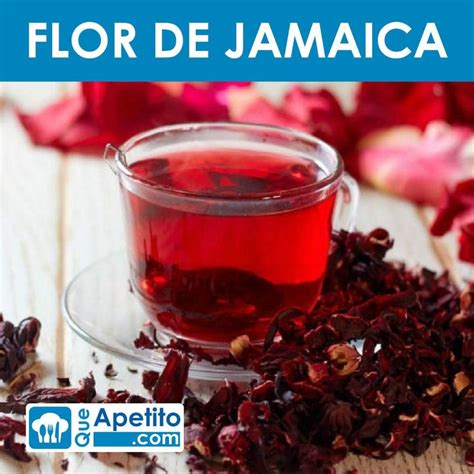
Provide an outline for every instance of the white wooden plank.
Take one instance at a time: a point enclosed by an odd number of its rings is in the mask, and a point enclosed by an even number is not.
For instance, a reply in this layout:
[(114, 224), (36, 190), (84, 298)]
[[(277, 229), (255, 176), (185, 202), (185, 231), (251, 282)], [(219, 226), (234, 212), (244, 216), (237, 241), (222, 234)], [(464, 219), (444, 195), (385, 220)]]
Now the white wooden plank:
[[(459, 287), (464, 287), (467, 282), (474, 280), (474, 265), (462, 262), (458, 258), (459, 249), (458, 236), (458, 231), (454, 230), (440, 238), (431, 236), (431, 245), (440, 262), (442, 262), (443, 266), (448, 270)], [(436, 214), (435, 209), (430, 207), (424, 207), (420, 209), (420, 216), (427, 229), (431, 226)]]
[[(58, 193), (61, 176), (61, 159), (58, 153), (52, 150), (32, 147), (10, 107), (6, 106), (0, 110), (1, 189), (0, 210), (1, 219), (0, 244), (1, 260), (0, 305), (7, 319), (17, 321), (29, 315), (37, 315), (43, 323), (41, 342), (38, 352), (40, 363), (38, 371), (39, 383), (56, 386), (56, 335), (60, 314), (57, 296), (60, 264), (60, 244), (58, 238), (58, 231), (60, 224), (60, 197)], [(48, 454), (34, 456), (35, 461), (27, 465), (12, 462), (4, 456), (0, 456), (0, 472), (15, 472), (15, 464), (19, 472), (35, 472), (40, 468), (45, 472), (52, 471), (54, 458)], [(39, 96), (37, 88), (31, 86), (23, 89), (18, 99), (25, 104)], [(51, 94), (59, 94), (59, 86), (48, 86)]]
[(357, 219), (357, 227), (362, 231), (367, 232), (377, 227), (382, 227), (388, 230), (395, 242), (392, 250), (386, 256), (391, 259), (404, 261), (411, 266), (421, 265), (437, 271), (442, 270), (442, 266), (431, 248), (430, 238), (424, 224), (421, 220), (417, 207), (407, 201), (377, 191), (366, 187), (362, 187), (361, 201)]
[[(103, 160), (95, 158), (78, 156), (69, 156), (66, 180), (65, 255), (65, 276), (68, 281), (79, 271), (94, 261), (116, 250), (125, 248), (123, 224), (117, 178)], [(126, 370), (129, 364), (96, 350), (100, 363), (94, 366), (91, 356), (93, 349), (71, 331), (67, 329), (65, 335), (65, 348), (64, 361), (67, 374), (74, 379), (82, 378), (89, 370), (94, 370), (98, 391), (102, 396), (110, 386), (119, 389), (127, 388), (133, 393), (147, 395), (141, 387), (141, 370), (135, 375)], [(94, 459), (87, 455), (69, 454), (71, 472), (87, 468), (102, 473), (117, 472), (117, 467)], [(185, 471), (185, 457), (171, 454), (159, 454), (160, 463), (172, 473)], [(113, 381), (104, 377), (104, 369), (107, 363), (113, 363), (119, 375)], [(141, 463), (135, 459), (126, 459), (127, 471)], [(125, 463), (122, 455), (119, 462)], [(117, 456), (112, 456), (111, 460), (117, 460)]]

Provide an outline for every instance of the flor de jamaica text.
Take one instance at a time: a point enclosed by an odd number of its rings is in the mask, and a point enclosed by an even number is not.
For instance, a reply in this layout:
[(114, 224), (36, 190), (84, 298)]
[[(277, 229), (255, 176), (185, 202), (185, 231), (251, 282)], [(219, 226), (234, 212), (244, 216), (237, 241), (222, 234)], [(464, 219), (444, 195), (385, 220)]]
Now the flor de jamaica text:
[[(349, 22), (340, 22), (335, 32), (328, 33), (320, 22), (313, 22), (309, 28), (301, 28), (297, 22), (290, 22), (287, 28), (274, 29), (270, 23), (262, 22), (248, 34), (245, 23), (241, 22), (235, 23), (229, 31), (229, 43), (223, 54), (230, 59), (250, 58), (254, 59), (261, 55), (269, 55), (279, 59), (290, 59), (294, 57), (309, 58), (335, 58), (341, 53), (350, 55), (354, 58), (373, 58), (375, 53), (391, 59), (402, 59), (407, 57), (422, 58), (426, 55), (430, 54), (440, 58), (447, 58), (448, 54), (437, 26), (435, 22), (427, 22), (422, 29), (415, 32), (408, 23), (394, 21), (377, 28), (369, 22), (363, 24), (362, 32), (359, 24), (357, 35)], [(131, 22), (118, 22), (108, 29), (96, 22), (82, 22), (67, 33), (63, 31), (59, 22), (29, 22), (28, 57), (34, 59), (39, 57), (64, 58), (75, 56), (86, 59), (93, 59), (108, 55), (114, 58), (137, 58), (134, 42), (140, 33)], [(191, 22), (184, 28), (169, 22), (154, 23), (154, 57), (158, 59), (172, 58), (183, 55), (189, 58), (209, 58), (209, 44), (212, 40), (212, 30), (207, 22)], [(86, 38), (90, 40), (92, 35), (94, 39), (92, 48)]]

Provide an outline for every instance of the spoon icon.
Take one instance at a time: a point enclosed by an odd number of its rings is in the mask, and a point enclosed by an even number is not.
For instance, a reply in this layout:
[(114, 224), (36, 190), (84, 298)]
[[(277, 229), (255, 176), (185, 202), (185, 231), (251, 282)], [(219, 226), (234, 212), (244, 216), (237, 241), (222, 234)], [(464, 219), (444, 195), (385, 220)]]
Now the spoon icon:
[(39, 429), (38, 434), (39, 442), (42, 443), (44, 442), (44, 436), (46, 433), (46, 427), (45, 425), (41, 425)]

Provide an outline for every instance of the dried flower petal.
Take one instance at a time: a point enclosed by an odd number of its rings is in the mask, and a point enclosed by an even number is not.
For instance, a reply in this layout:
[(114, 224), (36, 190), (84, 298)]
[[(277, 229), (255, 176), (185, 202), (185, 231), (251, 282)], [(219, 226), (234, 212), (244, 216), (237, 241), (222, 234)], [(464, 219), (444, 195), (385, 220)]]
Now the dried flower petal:
[(468, 466), (474, 467), (474, 447), (471, 447), (467, 449), (465, 453), (465, 461)]
[(22, 394), (14, 395), (13, 394), (8, 397), (8, 403), (12, 411), (17, 413), (24, 414), (28, 403), (84, 403), (91, 402), (94, 398), (96, 394), (95, 387), (95, 380), (92, 374), (80, 380), (78, 388), (38, 388)]
[(187, 380), (190, 362), (188, 356), (181, 352), (172, 350), (168, 354), (166, 366), (158, 380), (153, 390), (153, 400), (158, 403), (179, 403), (183, 400), (185, 385)]
[(22, 347), (25, 353), (34, 352), (36, 349), (40, 335), (41, 329), (41, 324), (39, 320), (33, 317), (30, 317), (20, 321), (15, 331), (15, 340), (18, 346)]
[(21, 366), (25, 363), (27, 359), (26, 354), (35, 351), (39, 336), (41, 327), (40, 322), (35, 318), (28, 318), (20, 322), (16, 328), (10, 321), (4, 321), (2, 314), (0, 312), (0, 380), (7, 381), (13, 378)]
[(154, 349), (155, 347), (155, 343), (151, 340), (149, 336), (147, 335), (142, 331), (140, 331), (139, 336), (134, 340), (134, 344), (136, 348), (141, 349)]
[(453, 382), (453, 385), (458, 395), (466, 388), (472, 384), (472, 383), (469, 377), (466, 373), (462, 371), (455, 374)]
[(3, 449), (8, 455), (21, 462), (29, 462), (31, 459), (25, 451), (25, 444), (16, 442), (16, 434), (24, 436), (26, 433), (25, 421), (16, 420), (8, 416), (0, 416), (0, 442), (3, 442)]
[(105, 369), (104, 374), (107, 378), (115, 378), (118, 374), (118, 373), (114, 368), (112, 363), (111, 363), (107, 365)]
[(143, 385), (145, 389), (149, 390), (153, 390), (153, 389), (157, 383), (160, 376), (158, 372), (150, 370), (147, 370), (142, 372), (142, 385)]
[(259, 352), (255, 346), (251, 343), (249, 338), (246, 334), (231, 341), (229, 350), (232, 356), (240, 363), (242, 367), (248, 367), (251, 361)]
[(359, 365), (360, 356), (354, 347), (344, 344), (337, 344), (329, 347), (327, 351), (333, 370), (337, 375), (344, 376), (348, 375), (356, 371)]
[(23, 373), (18, 376), (12, 380), (8, 386), (10, 393), (14, 394), (18, 394), (23, 392), (27, 390), (33, 390), (36, 386), (36, 375), (33, 371), (28, 373)]

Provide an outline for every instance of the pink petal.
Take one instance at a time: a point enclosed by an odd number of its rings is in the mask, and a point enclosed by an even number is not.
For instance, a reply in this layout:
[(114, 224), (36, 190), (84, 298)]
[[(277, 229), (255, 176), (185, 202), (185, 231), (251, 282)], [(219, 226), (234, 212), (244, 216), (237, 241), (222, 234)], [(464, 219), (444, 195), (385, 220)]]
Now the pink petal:
[(184, 84), (181, 96), (183, 103), (196, 113), (200, 120), (213, 121), (227, 120), (229, 119), (226, 97), (226, 88), (204, 88), (189, 84)]
[(395, 127), (372, 135), (360, 143), (358, 159), (359, 172), (361, 177), (376, 188), (396, 194), (418, 203), (437, 205), (445, 189), (462, 179), (473, 175), (474, 169), (474, 133), (468, 128), (453, 126), (438, 122), (430, 124), (424, 133), (413, 127)]

